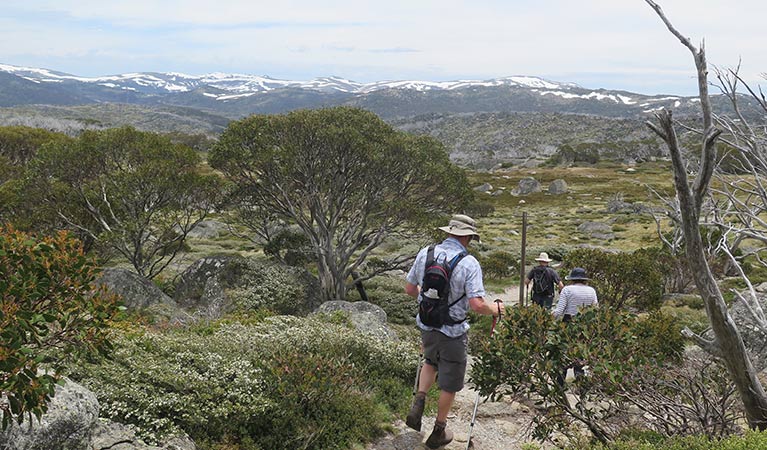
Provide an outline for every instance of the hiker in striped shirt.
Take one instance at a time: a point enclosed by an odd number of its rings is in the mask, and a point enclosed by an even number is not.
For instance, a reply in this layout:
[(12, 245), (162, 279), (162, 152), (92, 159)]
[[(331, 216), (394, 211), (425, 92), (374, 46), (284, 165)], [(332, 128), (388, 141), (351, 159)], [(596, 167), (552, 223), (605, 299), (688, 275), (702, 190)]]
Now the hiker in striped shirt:
[(560, 293), (556, 307), (553, 312), (554, 316), (568, 322), (577, 314), (579, 309), (583, 307), (598, 306), (597, 294), (594, 288), (587, 285), (588, 278), (585, 269), (581, 268), (574, 268), (569, 275), (564, 279), (573, 282), (562, 289)]
[[(597, 294), (594, 288), (587, 285), (588, 278), (585, 269), (581, 268), (573, 268), (569, 276), (565, 276), (565, 280), (573, 282), (561, 290), (557, 305), (553, 313), (555, 318), (561, 318), (565, 322), (569, 322), (577, 315), (580, 308), (587, 307), (594, 307), (598, 306)], [(585, 373), (583, 368), (586, 362), (582, 360), (575, 360), (569, 367), (573, 368), (574, 375), (577, 377), (583, 376)], [(564, 386), (566, 376), (568, 367), (565, 367), (562, 374), (557, 374), (556, 381), (559, 386)]]

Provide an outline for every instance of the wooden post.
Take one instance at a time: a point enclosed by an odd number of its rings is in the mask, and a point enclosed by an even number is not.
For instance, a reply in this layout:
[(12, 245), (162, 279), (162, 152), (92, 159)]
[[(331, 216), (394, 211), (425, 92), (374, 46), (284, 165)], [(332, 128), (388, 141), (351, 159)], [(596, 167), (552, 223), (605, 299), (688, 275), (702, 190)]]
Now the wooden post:
[(526, 241), (527, 219), (527, 213), (523, 211), (522, 220), (522, 232), (521, 251), (520, 274), (519, 297), (519, 306), (525, 306), (525, 282), (524, 282), (526, 274), (525, 272), (526, 250)]

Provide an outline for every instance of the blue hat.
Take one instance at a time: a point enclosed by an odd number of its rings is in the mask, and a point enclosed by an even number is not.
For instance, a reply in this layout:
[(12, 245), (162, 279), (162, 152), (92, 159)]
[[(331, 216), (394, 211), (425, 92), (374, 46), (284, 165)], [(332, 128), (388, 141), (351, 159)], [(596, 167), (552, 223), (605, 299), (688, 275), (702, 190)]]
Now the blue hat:
[(570, 275), (566, 276), (565, 279), (568, 280), (589, 280), (589, 279), (586, 275), (586, 270), (582, 268), (578, 267), (572, 269)]

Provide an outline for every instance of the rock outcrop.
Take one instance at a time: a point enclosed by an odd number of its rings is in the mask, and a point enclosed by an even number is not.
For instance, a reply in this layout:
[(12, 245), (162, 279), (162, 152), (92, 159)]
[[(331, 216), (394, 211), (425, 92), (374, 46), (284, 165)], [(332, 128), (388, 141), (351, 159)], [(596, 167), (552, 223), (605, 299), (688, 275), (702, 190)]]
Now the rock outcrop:
[(56, 393), (49, 404), (47, 413), (43, 414), (39, 422), (35, 419), (24, 421), (21, 425), (14, 423), (5, 431), (0, 433), (0, 449), (6, 450), (196, 450), (196, 445), (187, 435), (169, 437), (161, 446), (150, 446), (137, 437), (134, 431), (128, 426), (105, 419), (99, 419), (99, 404), (95, 394), (83, 386), (65, 378), (64, 384), (56, 387)]
[(392, 340), (397, 339), (396, 333), (387, 326), (387, 314), (383, 309), (376, 305), (362, 301), (355, 302), (339, 301), (328, 301), (319, 306), (314, 313), (330, 313), (336, 311), (341, 311), (349, 314), (350, 319), (355, 328), (361, 332), (382, 339)]
[(612, 226), (606, 223), (600, 222), (584, 222), (577, 227), (577, 230), (582, 233), (587, 235), (592, 238), (604, 240), (609, 240), (615, 237), (613, 233)]
[(192, 314), (212, 318), (217, 318), (238, 308), (246, 309), (265, 308), (281, 314), (306, 315), (321, 303), (319, 283), (316, 278), (303, 269), (256, 258), (247, 258), (227, 256), (214, 256), (197, 260), (181, 276), (174, 295), (178, 304)]
[(188, 232), (187, 237), (195, 239), (209, 239), (218, 237), (223, 234), (228, 232), (228, 228), (227, 224), (213, 220), (203, 220)]
[(515, 195), (527, 195), (538, 192), (541, 192), (542, 189), (540, 184), (535, 178), (529, 177), (525, 177), (520, 180), (517, 187), (511, 192)]
[(102, 274), (96, 282), (100, 284), (104, 284), (110, 291), (121, 296), (125, 306), (129, 309), (147, 308), (153, 305), (160, 304), (175, 306), (175, 302), (151, 281), (133, 272), (126, 269), (116, 268), (108, 268), (103, 270)]
[(493, 186), (492, 185), (488, 183), (485, 183), (481, 185), (474, 188), (475, 191), (480, 192), (489, 192), (493, 190)]
[[(730, 308), (730, 315), (737, 326), (739, 330), (744, 343), (747, 349), (752, 363), (758, 371), (763, 371), (767, 370), (767, 356), (764, 351), (767, 346), (767, 338), (758, 325), (742, 300), (736, 299)], [(763, 311), (767, 311), (767, 297), (762, 294), (757, 296), (759, 304)], [(743, 297), (750, 298), (750, 294), (747, 291), (742, 293)], [(713, 333), (709, 332), (708, 337), (713, 337)]]
[(243, 258), (234, 256), (220, 255), (203, 258), (196, 261), (185, 270), (180, 277), (174, 293), (174, 299), (183, 308), (193, 311), (202, 310), (207, 311), (212, 307), (220, 313), (223, 307), (224, 295), (219, 279), (219, 275), (231, 267), (233, 262)]
[(568, 192), (568, 186), (564, 179), (556, 179), (549, 185), (548, 190), (548, 194), (559, 195), (564, 194)]
[(38, 423), (37, 418), (27, 419), (21, 424), (13, 424), (4, 432), (0, 432), (0, 449), (7, 450), (73, 450), (88, 449), (92, 434), (98, 423), (99, 405), (96, 396), (86, 388), (66, 378), (64, 384), (57, 386), (55, 394), (49, 405), (48, 410)]

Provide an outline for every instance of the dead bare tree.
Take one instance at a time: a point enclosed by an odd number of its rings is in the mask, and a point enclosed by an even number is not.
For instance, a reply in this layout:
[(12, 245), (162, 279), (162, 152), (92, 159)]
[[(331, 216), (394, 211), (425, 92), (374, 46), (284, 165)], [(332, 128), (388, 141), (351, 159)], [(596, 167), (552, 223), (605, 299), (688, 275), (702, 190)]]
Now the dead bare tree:
[(708, 90), (708, 70), (703, 43), (699, 50), (671, 24), (658, 4), (651, 0), (645, 0), (653, 9), (669, 30), (692, 53), (697, 70), (699, 96), (703, 119), (702, 139), (698, 172), (693, 182), (689, 183), (685, 160), (681, 150), (675, 129), (671, 111), (665, 110), (656, 114), (657, 123), (647, 122), (648, 126), (667, 143), (672, 161), (675, 187), (686, 245), (685, 250), (699, 292), (704, 301), (706, 311), (715, 337), (709, 340), (688, 331), (688, 335), (709, 353), (723, 360), (743, 402), (749, 426), (753, 429), (767, 430), (767, 396), (750, 359), (738, 328), (729, 313), (721, 292), (707, 262), (704, 245), (699, 226), (702, 206), (709, 193), (711, 181), (717, 161), (716, 142), (723, 130), (715, 127)]

